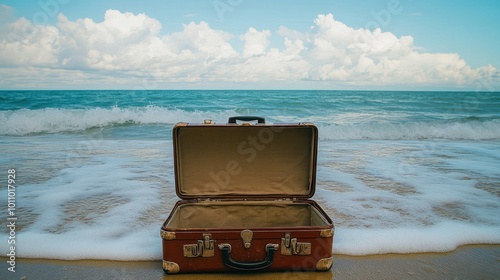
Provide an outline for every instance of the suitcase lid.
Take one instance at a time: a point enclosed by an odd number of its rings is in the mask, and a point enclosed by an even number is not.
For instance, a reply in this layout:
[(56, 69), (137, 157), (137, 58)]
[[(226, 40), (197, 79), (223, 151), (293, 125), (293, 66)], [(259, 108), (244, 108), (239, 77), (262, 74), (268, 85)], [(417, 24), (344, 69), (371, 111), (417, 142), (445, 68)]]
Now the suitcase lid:
[[(247, 199), (272, 198), (278, 199), (309, 198), (314, 195), (316, 175), (318, 130), (312, 123), (286, 124), (265, 124), (264, 118), (244, 117), (232, 117), (228, 124), (216, 124), (208, 120), (203, 124), (179, 123), (174, 126), (173, 131), (174, 168), (176, 193), (181, 199), (212, 199), (235, 198)], [(253, 119), (258, 119), (258, 123), (245, 122), (241, 124), (237, 123), (239, 119), (246, 121)]]

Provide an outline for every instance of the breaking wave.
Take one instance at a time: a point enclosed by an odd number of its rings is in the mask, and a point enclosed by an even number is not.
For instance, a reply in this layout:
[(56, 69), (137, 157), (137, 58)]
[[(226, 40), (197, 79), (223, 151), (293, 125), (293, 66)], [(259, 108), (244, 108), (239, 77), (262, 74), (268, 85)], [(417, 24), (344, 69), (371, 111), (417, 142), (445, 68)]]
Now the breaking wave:
[[(199, 111), (189, 112), (178, 109), (169, 109), (156, 106), (147, 106), (143, 107), (123, 108), (116, 107), (108, 108), (76, 109), (68, 109), (48, 108), (37, 110), (22, 109), (22, 110), (0, 112), (0, 135), (20, 136), (34, 134), (73, 132), (85, 131), (87, 129), (109, 127), (121, 125), (137, 125), (160, 124), (171, 125), (180, 121), (191, 122), (199, 122), (207, 118), (213, 117), (213, 112), (208, 113)], [(234, 115), (238, 113), (229, 111), (218, 113), (221, 115)]]
[(409, 140), (432, 139), (465, 140), (489, 140), (500, 139), (500, 120), (489, 120), (487, 121), (473, 121), (461, 122), (457, 121), (451, 122), (421, 122), (399, 123), (385, 123), (353, 124), (328, 125), (320, 127), (320, 139), (331, 140)]
[[(19, 136), (37, 134), (45, 134), (67, 132), (79, 132), (94, 128), (101, 128), (125, 125), (150, 125), (157, 124), (170, 126), (180, 121), (199, 123), (205, 119), (212, 119), (219, 123), (225, 123), (228, 116), (241, 115), (237, 110), (209, 111), (187, 111), (179, 109), (173, 109), (156, 106), (123, 108), (115, 107), (109, 108), (67, 109), (49, 108), (34, 110), (24, 109), (12, 111), (0, 111), (0, 135)], [(500, 119), (487, 119), (467, 118), (459, 120), (447, 120), (404, 122), (396, 120), (391, 121), (352, 123), (343, 121), (338, 123), (327, 123), (320, 121), (316, 123), (319, 128), (319, 138), (325, 140), (391, 140), (440, 139), (463, 140), (489, 140), (500, 139)], [(294, 117), (294, 120), (308, 120), (308, 116)], [(273, 120), (271, 115), (268, 120)]]

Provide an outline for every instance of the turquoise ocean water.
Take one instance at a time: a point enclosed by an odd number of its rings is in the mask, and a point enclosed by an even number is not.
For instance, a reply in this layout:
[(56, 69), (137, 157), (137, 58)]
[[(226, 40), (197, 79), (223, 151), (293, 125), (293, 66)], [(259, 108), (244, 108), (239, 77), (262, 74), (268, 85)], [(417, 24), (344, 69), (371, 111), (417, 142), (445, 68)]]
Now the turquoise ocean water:
[[(20, 257), (137, 260), (161, 259), (160, 227), (176, 200), (173, 171), (171, 128), (177, 122), (200, 122), (209, 119), (224, 124), (231, 115), (254, 115), (265, 117), (268, 123), (312, 122), (319, 127), (319, 143), (316, 193), (314, 197), (334, 220), (336, 227), (333, 252), (352, 255), (450, 251), (464, 244), (500, 243), (500, 92), (401, 92), (379, 91), (238, 91), (0, 91), (0, 171), (6, 182), (9, 169), (15, 169), (16, 254)], [(8, 195), (7, 187), (4, 183), (0, 188), (0, 220), (0, 254), (7, 254)]]

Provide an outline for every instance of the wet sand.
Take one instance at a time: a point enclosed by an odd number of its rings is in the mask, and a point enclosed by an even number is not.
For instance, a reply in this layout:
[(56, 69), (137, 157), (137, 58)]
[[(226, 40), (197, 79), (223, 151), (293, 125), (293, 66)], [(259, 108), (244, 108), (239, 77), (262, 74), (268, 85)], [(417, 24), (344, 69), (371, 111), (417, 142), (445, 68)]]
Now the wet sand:
[(9, 266), (5, 257), (0, 257), (1, 263), (0, 279), (52, 280), (63, 279), (201, 279), (257, 279), (262, 280), (295, 279), (299, 280), (334, 279), (500, 279), (500, 245), (481, 245), (477, 246), (465, 246), (449, 253), (399, 254), (376, 255), (357, 257), (341, 255), (334, 255), (334, 264), (332, 270), (325, 272), (301, 272), (287, 271), (281, 272), (241, 274), (237, 273), (225, 274), (186, 274), (170, 275), (164, 274), (160, 261), (134, 262), (82, 260), (78, 261), (65, 261), (41, 259), (16, 259), (16, 273), (6, 270)]

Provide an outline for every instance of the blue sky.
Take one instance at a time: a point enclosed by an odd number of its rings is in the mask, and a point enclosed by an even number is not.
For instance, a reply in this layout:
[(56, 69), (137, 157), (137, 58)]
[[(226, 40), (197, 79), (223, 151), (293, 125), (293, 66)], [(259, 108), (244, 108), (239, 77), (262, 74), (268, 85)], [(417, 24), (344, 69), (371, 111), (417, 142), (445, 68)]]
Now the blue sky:
[(172, 1), (94, 0), (82, 1), (70, 0), (0, 1), (1, 24), (0, 47), (0, 73), (3, 77), (0, 88), (130, 88), (141, 84), (145, 88), (274, 88), (363, 89), (404, 89), (483, 90), (497, 90), (500, 85), (500, 39), (498, 35), (500, 7), (500, 1), (489, 0), (469, 1), (389, 0), (360, 1), (318, 0), (306, 1), (218, 0)]

